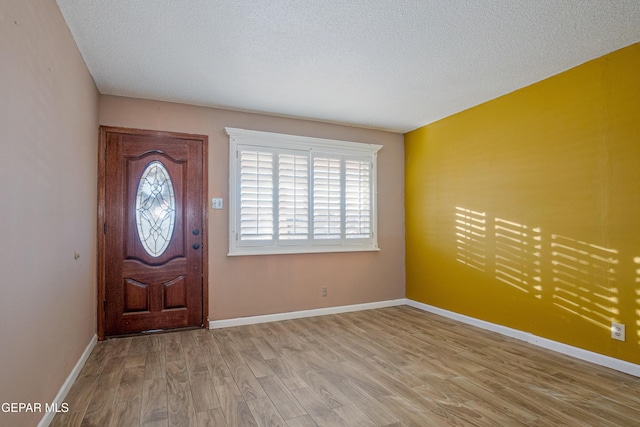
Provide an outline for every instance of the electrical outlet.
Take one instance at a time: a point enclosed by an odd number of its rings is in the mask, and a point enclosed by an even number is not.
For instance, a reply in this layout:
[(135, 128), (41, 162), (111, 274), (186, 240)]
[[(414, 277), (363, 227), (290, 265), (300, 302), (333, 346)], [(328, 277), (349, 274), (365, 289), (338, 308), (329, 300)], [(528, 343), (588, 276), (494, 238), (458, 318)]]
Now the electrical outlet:
[(327, 297), (327, 287), (322, 287), (321, 290), (322, 297)]
[(616, 323), (612, 322), (611, 331), (611, 337), (616, 340), (625, 341), (625, 325), (623, 324)]

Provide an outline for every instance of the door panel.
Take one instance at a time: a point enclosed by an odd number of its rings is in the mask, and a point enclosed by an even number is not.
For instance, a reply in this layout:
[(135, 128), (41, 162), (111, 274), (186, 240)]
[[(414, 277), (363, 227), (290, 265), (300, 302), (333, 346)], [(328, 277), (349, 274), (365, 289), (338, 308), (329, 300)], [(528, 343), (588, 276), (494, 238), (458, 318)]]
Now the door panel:
[(104, 221), (101, 253), (103, 282), (98, 292), (104, 295), (104, 336), (157, 330), (204, 325), (204, 246), (203, 241), (205, 220), (204, 201), (204, 158), (206, 137), (166, 133), (103, 128), (101, 132), (101, 143), (105, 148), (102, 209)]

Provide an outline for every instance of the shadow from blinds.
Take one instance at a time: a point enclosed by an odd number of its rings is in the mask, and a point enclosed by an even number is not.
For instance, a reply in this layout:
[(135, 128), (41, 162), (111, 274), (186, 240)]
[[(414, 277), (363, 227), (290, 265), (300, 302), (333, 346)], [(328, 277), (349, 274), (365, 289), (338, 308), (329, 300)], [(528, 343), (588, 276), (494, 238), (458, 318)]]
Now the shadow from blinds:
[(495, 233), (495, 274), (496, 279), (526, 293), (530, 294), (536, 298), (540, 299), (542, 290), (541, 279), (542, 274), (541, 269), (542, 236), (539, 228), (530, 228), (525, 225), (499, 218), (496, 218), (494, 223)]
[(605, 329), (611, 329), (611, 323), (620, 315), (618, 289), (616, 285), (616, 269), (619, 263), (617, 250), (603, 247), (559, 235), (551, 235), (551, 259), (554, 289), (553, 295), (554, 305)]
[(457, 248), (457, 261), (468, 266), (484, 272), (486, 268), (486, 213), (458, 207), (456, 207), (455, 216), (455, 225)]
[[(620, 298), (618, 284), (619, 254), (616, 249), (608, 248), (558, 234), (543, 234), (541, 227), (534, 227), (504, 218), (490, 217), (485, 212), (456, 206), (454, 214), (455, 222), (456, 260), (460, 263), (489, 275), (499, 282), (539, 300), (546, 298), (556, 307), (608, 331), (612, 323), (620, 320)], [(636, 288), (635, 295), (637, 306), (635, 313), (640, 318), (640, 257), (634, 258)], [(635, 322), (640, 339), (640, 319)]]

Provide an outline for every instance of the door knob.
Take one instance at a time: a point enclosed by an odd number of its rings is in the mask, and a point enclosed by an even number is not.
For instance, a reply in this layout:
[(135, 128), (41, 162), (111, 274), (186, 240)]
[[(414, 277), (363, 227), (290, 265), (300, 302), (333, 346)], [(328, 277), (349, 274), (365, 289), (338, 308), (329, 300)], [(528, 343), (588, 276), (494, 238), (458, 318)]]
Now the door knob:
[(200, 247), (201, 246), (197, 243), (195, 243), (191, 246), (195, 249), (199, 249)]

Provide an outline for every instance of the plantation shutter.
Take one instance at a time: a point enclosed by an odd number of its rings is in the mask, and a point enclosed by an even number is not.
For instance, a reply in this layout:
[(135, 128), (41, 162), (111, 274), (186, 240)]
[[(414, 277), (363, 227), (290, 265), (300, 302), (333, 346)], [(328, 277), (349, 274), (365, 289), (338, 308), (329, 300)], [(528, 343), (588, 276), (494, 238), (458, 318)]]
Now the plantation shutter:
[(229, 255), (245, 255), (329, 252), (378, 251), (376, 232), (376, 175), (377, 153), (383, 146), (377, 145), (237, 129), (225, 128), (230, 137), (229, 164)]
[(371, 237), (371, 211), (372, 207), (371, 194), (371, 173), (372, 165), (370, 161), (365, 161), (347, 160), (345, 163), (345, 236), (347, 239), (362, 238), (367, 238)]
[(297, 154), (282, 153), (278, 157), (278, 235), (280, 240), (297, 240), (308, 239), (309, 232), (309, 153)]
[(239, 237), (240, 241), (249, 240), (272, 240), (274, 236), (273, 229), (274, 190), (273, 181), (273, 153), (241, 149), (239, 153), (240, 171), (240, 212)]
[(313, 162), (313, 233), (315, 239), (341, 239), (342, 227), (341, 221), (342, 215), (341, 204), (342, 206), (341, 161), (339, 158), (334, 158), (314, 157)]

